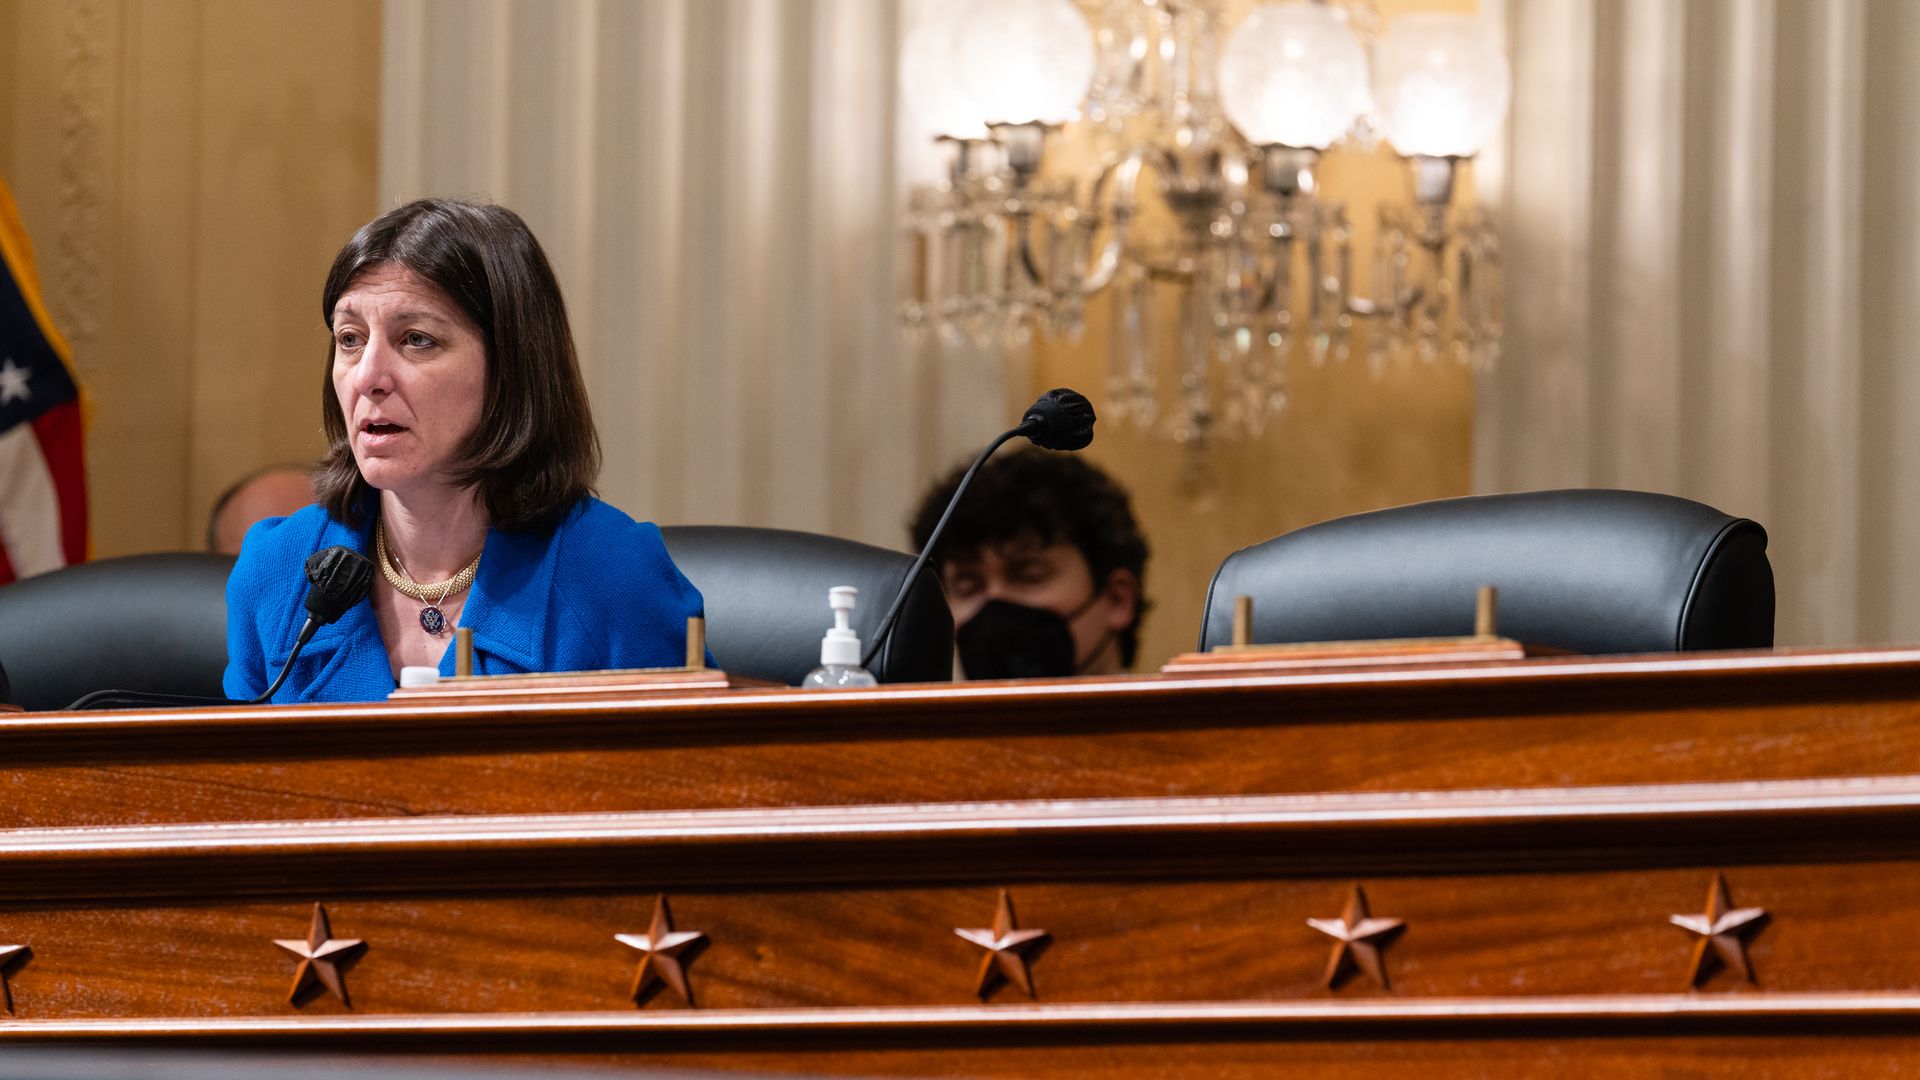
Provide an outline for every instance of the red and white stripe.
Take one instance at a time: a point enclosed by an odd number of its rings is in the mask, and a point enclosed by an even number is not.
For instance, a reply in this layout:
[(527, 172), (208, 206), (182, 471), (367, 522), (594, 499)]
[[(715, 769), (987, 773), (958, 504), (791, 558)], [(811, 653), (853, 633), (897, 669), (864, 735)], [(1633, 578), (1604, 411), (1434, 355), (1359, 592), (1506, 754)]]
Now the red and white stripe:
[(30, 423), (17, 424), (0, 434), (0, 584), (84, 561), (87, 553), (81, 419), (78, 402), (68, 402), (45, 412)]

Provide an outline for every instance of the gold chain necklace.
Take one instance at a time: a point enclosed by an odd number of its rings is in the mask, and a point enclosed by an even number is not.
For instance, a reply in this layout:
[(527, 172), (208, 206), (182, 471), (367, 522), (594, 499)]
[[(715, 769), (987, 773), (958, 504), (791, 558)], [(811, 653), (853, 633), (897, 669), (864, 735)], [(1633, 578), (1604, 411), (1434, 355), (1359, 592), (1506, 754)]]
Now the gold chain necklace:
[[(446, 629), (445, 613), (439, 607), (449, 595), (468, 588), (474, 581), (481, 558), (479, 553), (457, 574), (445, 581), (423, 585), (416, 582), (401, 569), (397, 569), (388, 552), (384, 534), (384, 523), (376, 523), (376, 549), (378, 561), (386, 581), (397, 591), (424, 604), (419, 617), (421, 625), (427, 633), (438, 636)], [(429, 595), (436, 589), (438, 595)]]

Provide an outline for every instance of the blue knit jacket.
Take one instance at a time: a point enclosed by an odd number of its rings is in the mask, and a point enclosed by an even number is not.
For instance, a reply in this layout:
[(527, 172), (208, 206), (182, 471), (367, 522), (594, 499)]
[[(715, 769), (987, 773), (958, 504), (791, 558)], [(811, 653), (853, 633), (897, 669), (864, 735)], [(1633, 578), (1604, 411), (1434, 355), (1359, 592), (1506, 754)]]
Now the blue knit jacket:
[[(585, 499), (549, 534), (489, 530), (477, 575), (458, 620), (473, 631), (475, 675), (669, 666), (685, 663), (685, 619), (704, 613), (701, 595), (672, 562), (656, 525), (638, 522), (598, 499)], [(310, 506), (287, 517), (264, 520), (250, 529), (227, 585), (229, 662), (224, 677), (225, 694), (239, 701), (261, 694), (284, 663), (306, 618), (304, 562), (311, 553), (336, 543), (372, 557), (372, 519), (356, 530), (333, 519), (320, 506)], [(361, 601), (334, 623), (318, 628), (272, 701), (382, 701), (396, 687), (388, 654), (370, 601)], [(450, 646), (439, 663), (442, 675), (453, 674), (454, 650)]]

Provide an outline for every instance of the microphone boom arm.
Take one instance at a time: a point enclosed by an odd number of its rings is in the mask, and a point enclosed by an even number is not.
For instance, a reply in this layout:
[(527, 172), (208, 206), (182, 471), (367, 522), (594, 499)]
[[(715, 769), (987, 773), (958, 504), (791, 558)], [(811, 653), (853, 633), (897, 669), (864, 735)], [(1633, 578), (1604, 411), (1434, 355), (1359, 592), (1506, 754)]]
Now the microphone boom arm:
[(918, 556), (908, 569), (891, 605), (884, 614), (861, 661), (861, 667), (869, 667), (882, 650), (893, 625), (919, 573), (931, 556), (944, 529), (978, 470), (1005, 443), (1017, 437), (1029, 434), (1035, 425), (1032, 420), (1023, 420), (1022, 424), (1001, 434), (981, 452), (963, 476), (953, 495)]
[(267, 703), (286, 681), (294, 661), (311, 638), (321, 623), (317, 617), (309, 616), (305, 622), (287, 661), (271, 684), (262, 694), (245, 703), (251, 705)]

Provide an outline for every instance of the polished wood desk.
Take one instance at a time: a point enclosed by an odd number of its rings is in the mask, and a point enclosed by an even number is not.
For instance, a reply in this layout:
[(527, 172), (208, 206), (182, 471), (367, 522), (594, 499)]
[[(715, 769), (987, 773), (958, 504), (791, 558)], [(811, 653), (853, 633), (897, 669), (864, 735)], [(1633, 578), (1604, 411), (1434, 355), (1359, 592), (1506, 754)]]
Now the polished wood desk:
[[(251, 1046), (833, 1072), (990, 1075), (1259, 1075), (1278, 1069), (1433, 1077), (1507, 1070), (1793, 1075), (1920, 1066), (1920, 650), (1609, 660), (1564, 659), (1367, 673), (1171, 677), (893, 688), (867, 692), (739, 691), (656, 699), (35, 715), (0, 720), (0, 946), (13, 1012), (0, 1017), (0, 1046), (53, 1042)], [(301, 950), (337, 962), (288, 998)]]

